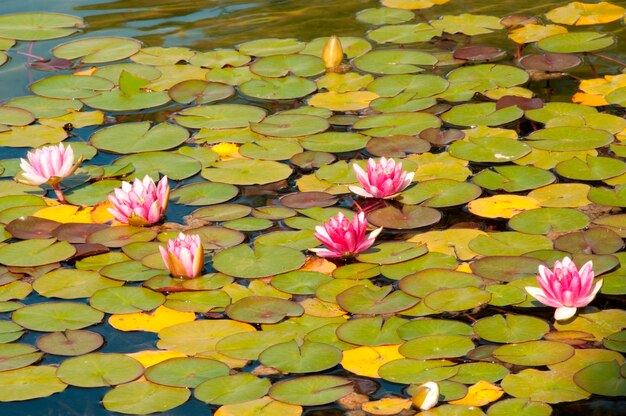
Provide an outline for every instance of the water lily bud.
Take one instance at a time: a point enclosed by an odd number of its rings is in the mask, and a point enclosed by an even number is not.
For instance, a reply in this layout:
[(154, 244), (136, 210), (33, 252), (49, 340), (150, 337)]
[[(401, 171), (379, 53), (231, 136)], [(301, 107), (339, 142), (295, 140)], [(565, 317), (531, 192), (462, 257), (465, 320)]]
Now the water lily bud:
[(396, 197), (400, 192), (410, 185), (414, 176), (413, 172), (409, 173), (402, 171), (402, 163), (396, 164), (392, 158), (387, 159), (383, 156), (377, 164), (371, 157), (367, 164), (367, 173), (357, 164), (353, 164), (353, 168), (362, 187), (350, 185), (349, 189), (358, 195), (368, 198), (377, 198), (388, 199)]
[(167, 268), (174, 277), (195, 278), (201, 273), (204, 265), (204, 253), (200, 237), (197, 235), (187, 235), (180, 233), (175, 239), (168, 240), (166, 248), (159, 247), (162, 258)]
[(145, 226), (154, 224), (160, 221), (164, 216), (167, 208), (170, 189), (166, 175), (156, 184), (147, 174), (142, 181), (136, 178), (132, 184), (126, 181), (122, 182), (121, 188), (114, 188), (114, 194), (107, 197), (113, 206), (109, 211), (120, 222), (135, 226)]
[(343, 51), (341, 43), (338, 37), (333, 35), (329, 38), (324, 47), (322, 53), (322, 59), (326, 68), (334, 68), (340, 65), (343, 59)]
[(20, 166), (22, 170), (21, 181), (33, 185), (40, 185), (45, 183), (49, 185), (56, 185), (64, 178), (71, 175), (77, 168), (83, 158), (81, 158), (75, 165), (74, 160), (74, 153), (70, 144), (65, 148), (62, 142), (57, 145), (52, 145), (48, 146), (28, 152), (27, 159), (21, 159)]
[(349, 258), (360, 252), (365, 250), (373, 244), (376, 237), (382, 230), (382, 227), (372, 232), (366, 237), (367, 222), (364, 211), (355, 215), (352, 222), (347, 219), (344, 214), (340, 212), (337, 216), (331, 218), (321, 226), (315, 228), (315, 237), (325, 245), (328, 249), (310, 249), (320, 257), (329, 258)]
[(437, 383), (433, 382), (427, 382), (420, 385), (414, 394), (412, 398), (413, 404), (420, 409), (424, 411), (430, 409), (435, 406), (438, 402), (439, 394), (439, 387)]

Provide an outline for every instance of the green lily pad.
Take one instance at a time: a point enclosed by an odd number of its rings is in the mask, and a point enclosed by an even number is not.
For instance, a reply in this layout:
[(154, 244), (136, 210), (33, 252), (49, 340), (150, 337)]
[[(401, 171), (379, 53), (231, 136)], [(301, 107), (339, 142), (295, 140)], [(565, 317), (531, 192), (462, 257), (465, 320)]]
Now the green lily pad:
[(150, 381), (163, 385), (175, 387), (186, 387), (195, 388), (203, 382), (216, 377), (227, 376), (229, 372), (229, 367), (223, 363), (216, 360), (192, 357), (179, 358), (173, 358), (159, 363), (148, 368), (145, 373), (145, 377)]
[(239, 300), (226, 308), (226, 314), (232, 319), (243, 322), (254, 323), (276, 323), (288, 316), (299, 316), (303, 314), (304, 310), (299, 304), (283, 299), (276, 298), (268, 296), (250, 296)]
[(392, 286), (375, 287), (377, 286), (368, 287), (357, 285), (349, 288), (337, 295), (337, 303), (345, 310), (354, 314), (384, 314), (402, 311), (414, 307), (420, 300), (401, 291), (394, 291)]
[(507, 88), (526, 83), (530, 77), (527, 72), (519, 68), (510, 65), (490, 64), (479, 64), (481, 65), (467, 66), (454, 70), (449, 73), (447, 78), (450, 83), (461, 82), (472, 85), (471, 89), (481, 92), (491, 89), (498, 88)]
[(489, 256), (473, 261), (470, 266), (473, 273), (485, 278), (505, 282), (509, 282), (520, 279), (536, 276), (540, 265), (546, 266), (545, 262), (541, 260), (527, 257), (511, 256)]
[(174, 117), (177, 123), (188, 128), (202, 128), (221, 129), (228, 128), (247, 127), (250, 122), (258, 122), (262, 120), (266, 114), (264, 110), (260, 108), (252, 106), (237, 104), (218, 104), (192, 107), (184, 110)]
[(308, 376), (280, 381), (274, 384), (269, 391), (269, 396), (282, 402), (296, 405), (309, 406), (316, 406), (331, 403), (345, 396), (353, 391), (353, 387), (352, 382), (347, 379), (339, 377), (326, 375), (318, 375), (314, 376)]
[(38, 13), (26, 13), (6, 14), (0, 17), (0, 37), (19, 40), (32, 41), (54, 39), (68, 36), (76, 32), (85, 25), (83, 20), (79, 17), (56, 13), (36, 12)]
[(127, 58), (137, 52), (141, 49), (141, 43), (135, 39), (119, 37), (93, 37), (89, 38), (80, 39), (62, 44), (52, 49), (52, 53), (56, 57), (70, 60), (80, 58), (82, 62), (88, 64), (110, 62)]
[(30, 365), (38, 361), (43, 357), (43, 353), (36, 350), (36, 348), (26, 344), (7, 343), (5, 344), (0, 344), (0, 371), (7, 371), (25, 367)]
[(361, 22), (368, 23), (373, 25), (394, 24), (404, 23), (413, 19), (415, 15), (411, 10), (407, 10), (385, 7), (379, 8), (371, 8), (363, 10), (357, 13), (356, 19)]
[(589, 223), (588, 217), (580, 211), (569, 208), (538, 208), (517, 214), (509, 220), (508, 225), (513, 229), (522, 232), (532, 234), (546, 234), (550, 232), (566, 232), (575, 231), (586, 227)]
[(217, 206), (201, 208), (193, 212), (193, 217), (207, 221), (227, 221), (245, 217), (249, 215), (252, 210), (251, 208), (245, 205), (237, 204), (222, 204)]
[(309, 77), (321, 74), (325, 69), (323, 61), (319, 58), (309, 55), (275, 55), (262, 58), (254, 62), (250, 67), (251, 71), (258, 75), (265, 77), (282, 77), (290, 74), (302, 77)]
[(301, 146), (305, 149), (313, 151), (327, 152), (331, 152), (335, 153), (340, 152), (347, 152), (361, 149), (365, 147), (370, 139), (370, 137), (359, 133), (341, 132), (327, 132), (313, 135), (299, 139)]
[(146, 175), (151, 176), (153, 180), (157, 180), (159, 172), (173, 180), (178, 180), (185, 179), (194, 175), (200, 171), (201, 167), (200, 162), (193, 158), (176, 153), (170, 152), (158, 152), (154, 151), (128, 155), (117, 159), (112, 164), (118, 166), (123, 166), (127, 164), (131, 164), (136, 168), (133, 173), (133, 177), (142, 178)]
[(428, 335), (455, 335), (472, 336), (474, 333), (471, 326), (458, 321), (441, 319), (422, 319), (408, 322), (398, 328), (397, 332), (400, 337), (405, 340), (409, 340)]
[(592, 187), (588, 193), (588, 197), (590, 201), (595, 203), (609, 206), (622, 207), (626, 207), (626, 186), (622, 185), (619, 185), (612, 189), (604, 187)]
[(122, 89), (111, 90), (92, 97), (81, 99), (84, 103), (93, 108), (108, 111), (134, 111), (147, 109), (161, 106), (166, 104), (171, 100), (167, 93), (162, 91), (144, 92), (138, 90), (131, 94), (127, 94)]
[(512, 122), (520, 118), (524, 115), (524, 111), (517, 106), (513, 106), (497, 109), (496, 103), (470, 103), (456, 106), (451, 109), (442, 115), (442, 120), (449, 124), (460, 126), (472, 126), (479, 125), (496, 126)]
[(23, 126), (27, 125), (31, 123), (35, 120), (35, 116), (29, 111), (21, 108), (6, 106), (0, 106), (0, 124), (5, 125)]
[(49, 239), (38, 239), (26, 240), (15, 243), (7, 244), (0, 247), (0, 263), (11, 266), (30, 267), (53, 263), (65, 260), (74, 255), (76, 249), (66, 241), (57, 242), (54, 237)]
[(104, 288), (122, 286), (123, 282), (108, 279), (93, 271), (81, 271), (73, 269), (56, 269), (38, 278), (33, 284), (33, 289), (43, 296), (50, 298), (54, 297), (65, 299), (73, 299), (89, 297), (99, 290)]
[(215, 310), (220, 310), (231, 303), (230, 297), (224, 292), (220, 290), (196, 290), (192, 292), (186, 292), (170, 293), (167, 297), (164, 306), (182, 312), (199, 312), (204, 313), (211, 312)]
[(36, 344), (39, 349), (45, 353), (63, 356), (79, 356), (93, 351), (101, 347), (104, 343), (104, 338), (99, 333), (83, 330), (66, 330), (62, 332), (53, 332), (42, 336), (38, 338)]
[(306, 341), (300, 344), (296, 340), (274, 345), (268, 348), (261, 353), (259, 357), (259, 361), (266, 366), (275, 368), (283, 372), (292, 373), (306, 373), (322, 371), (333, 367), (339, 363), (342, 357), (341, 350), (333, 346), (322, 343)]
[(122, 261), (108, 265), (100, 269), (100, 274), (114, 280), (121, 281), (145, 281), (155, 276), (166, 273), (164, 270), (156, 270), (146, 267), (139, 261)]
[(49, 396), (56, 393), (62, 392), (68, 386), (56, 377), (56, 366), (45, 366), (32, 366), (0, 373), (0, 402), (6, 402), (27, 400)]
[(575, 180), (594, 181), (603, 180), (617, 176), (626, 172), (626, 163), (620, 160), (606, 157), (595, 157), (588, 154), (585, 161), (575, 158), (559, 162), (556, 166), (556, 172), (560, 175), (566, 178)]
[(483, 282), (481, 278), (473, 274), (444, 269), (436, 269), (430, 268), (405, 276), (399, 283), (399, 288), (403, 291), (415, 297), (422, 298), (437, 290), (445, 288), (450, 288), (479, 287), (483, 286)]
[(494, 315), (481, 319), (474, 324), (474, 331), (482, 338), (488, 341), (503, 343), (515, 343), (540, 339), (548, 332), (550, 328), (547, 322), (534, 317), (522, 315), (506, 314), (508, 315)]
[(228, 98), (236, 94), (233, 86), (217, 82), (212, 82), (194, 79), (191, 79), (180, 82), (169, 89), (168, 93), (171, 98), (178, 103), (187, 104), (193, 103), (197, 105), (207, 104)]
[(239, 373), (239, 374), (216, 377), (205, 381), (195, 388), (194, 395), (197, 399), (210, 404), (228, 404), (245, 402), (259, 398), (266, 394), (271, 386), (271, 382), (267, 379), (262, 379), (247, 373)]
[(441, 213), (433, 208), (418, 206), (405, 205), (400, 208), (395, 207), (391, 205), (371, 212), (367, 215), (367, 220), (374, 225), (386, 228), (395, 229), (413, 229), (434, 224), (440, 221), (441, 217)]
[(457, 374), (449, 380), (469, 384), (473, 384), (483, 380), (492, 383), (499, 381), (509, 373), (508, 369), (502, 365), (494, 363), (484, 362), (473, 362), (471, 363), (459, 364)]
[(314, 294), (316, 290), (321, 284), (326, 283), (332, 280), (331, 277), (319, 272), (311, 271), (294, 271), (274, 276), (271, 281), (272, 286), (284, 292), (301, 295), (307, 295)]
[(487, 414), (489, 416), (505, 416), (513, 414), (521, 416), (550, 416), (552, 413), (552, 408), (546, 403), (534, 401), (524, 398), (510, 398), (493, 403), (489, 408)]
[(426, 207), (441, 208), (464, 204), (480, 196), (482, 190), (477, 186), (467, 182), (462, 182), (450, 179), (434, 179), (420, 182), (413, 187), (405, 191), (400, 194), (399, 201), (405, 204), (419, 204)]
[(367, 279), (378, 276), (380, 273), (380, 268), (377, 264), (357, 263), (352, 263), (354, 264), (349, 264), (338, 267), (333, 271), (332, 276), (336, 279), (352, 279), (354, 280)]
[(524, 398), (529, 398), (530, 400), (549, 403), (556, 403), (582, 400), (588, 398), (590, 394), (576, 385), (572, 379), (571, 374), (555, 371), (539, 371), (535, 369), (525, 369), (516, 374), (509, 374), (502, 380), (501, 385), (505, 392), (513, 397)]
[(101, 244), (110, 247), (120, 247), (135, 242), (145, 242), (152, 241), (156, 236), (156, 231), (142, 227), (136, 227), (128, 226), (126, 227), (110, 227), (99, 230), (92, 233), (87, 237), (87, 242), (94, 244)]
[(305, 260), (304, 255), (300, 252), (291, 248), (282, 246), (256, 246), (254, 250), (246, 245), (240, 245), (220, 252), (214, 256), (214, 267), (219, 271), (236, 277), (251, 278), (259, 278), (287, 272), (294, 270), (302, 266)]
[(449, 312), (466, 310), (475, 308), (487, 303), (491, 300), (491, 294), (485, 290), (470, 286), (466, 287), (442, 289), (429, 293), (423, 300), (424, 304), (429, 308), (436, 311), (445, 311)]
[(65, 193), (66, 200), (71, 204), (80, 205), (93, 206), (100, 202), (106, 201), (108, 196), (113, 190), (115, 188), (121, 187), (121, 180), (106, 179), (104, 180), (100, 180), (96, 182), (86, 184), (73, 189)]
[(226, 66), (235, 67), (239, 67), (247, 63), (252, 59), (248, 56), (240, 53), (232, 49), (218, 49), (216, 50), (196, 53), (190, 60), (190, 64), (197, 66), (208, 68), (222, 68)]
[(453, 269), (457, 266), (457, 262), (456, 258), (446, 254), (435, 252), (431, 252), (415, 259), (390, 265), (383, 265), (381, 268), (381, 273), (386, 277), (393, 280), (399, 280), (406, 276), (416, 272), (432, 268), (440, 268)]
[(360, 130), (364, 130), (363, 133), (375, 137), (381, 137), (395, 135), (416, 135), (426, 129), (441, 126), (441, 121), (435, 116), (428, 113), (392, 113), (369, 116), (361, 119), (354, 123), (353, 127)]
[(498, 347), (493, 353), (494, 357), (505, 362), (518, 365), (533, 366), (540, 366), (558, 363), (566, 360), (574, 354), (574, 348), (567, 344), (559, 342), (549, 341), (530, 341), (526, 342), (508, 344)]
[(624, 244), (622, 238), (616, 233), (608, 228), (600, 227), (595, 227), (584, 231), (570, 233), (560, 237), (555, 240), (555, 249), (566, 251), (573, 253), (598, 254), (611, 254), (616, 252), (623, 248)]
[(119, 385), (105, 394), (102, 400), (105, 409), (114, 412), (126, 414), (143, 415), (158, 412), (165, 412), (181, 405), (189, 399), (190, 395), (189, 389), (165, 386), (145, 381), (136, 382)]
[(265, 136), (282, 137), (294, 137), (305, 136), (322, 132), (329, 128), (329, 124), (327, 120), (321, 117), (310, 115), (276, 114), (265, 118), (261, 123), (251, 123), (250, 127), (252, 131)]
[(531, 147), (520, 141), (508, 139), (504, 139), (500, 137), (472, 137), (472, 138), (456, 141), (449, 146), (449, 153), (453, 156), (462, 159), (474, 162), (487, 163), (485, 162), (498, 163), (509, 162), (520, 158), (530, 153)]
[[(399, 359), (387, 363), (380, 367), (378, 371), (379, 375), (385, 380), (397, 383), (409, 384), (413, 383), (418, 384), (424, 383), (428, 381), (438, 381), (445, 380), (453, 376), (458, 372), (458, 368), (452, 361), (444, 360), (433, 360)], [(433, 352), (437, 348), (431, 345)], [(466, 341), (472, 342), (467, 338), (463, 337)]]
[(118, 124), (98, 131), (90, 137), (91, 144), (98, 149), (113, 153), (126, 154), (164, 150), (170, 149), (178, 146), (185, 142), (189, 136), (188, 131), (184, 128), (166, 123), (162, 123), (152, 126), (150, 122), (147, 121), (143, 122)]
[(624, 396), (626, 393), (626, 378), (622, 369), (623, 365), (614, 360), (607, 362), (600, 362), (592, 364), (577, 372), (574, 376), (574, 381), (578, 386), (591, 393), (606, 396)]
[(238, 188), (232, 185), (220, 183), (202, 182), (198, 182), (175, 189), (171, 192), (170, 197), (177, 203), (192, 206), (200, 206), (220, 204), (234, 198), (239, 192)]
[(481, 235), (471, 240), (468, 246), (474, 252), (487, 256), (494, 256), (498, 255), (509, 256), (519, 256), (537, 250), (547, 250), (552, 249), (552, 241), (546, 237), (539, 235), (532, 235), (521, 232), (502, 232), (498, 233), (489, 233), (487, 236)]
[(255, 231), (259, 231), (267, 229), (273, 226), (274, 224), (272, 221), (264, 219), (254, 218), (243, 218), (229, 221), (222, 224), (223, 227), (235, 230), (246, 232)]
[(296, 53), (304, 49), (305, 43), (297, 41), (296, 39), (288, 39), (269, 38), (265, 39), (259, 39), (243, 43), (238, 46), (239, 52), (246, 55), (261, 57), (286, 54)]
[(111, 353), (93, 353), (68, 359), (62, 362), (57, 370), (57, 376), (64, 383), (80, 387), (96, 387), (109, 386), (126, 383), (135, 379), (142, 375), (144, 370), (143, 366), (135, 359), (123, 354)]
[(498, 17), (486, 15), (477, 15), (464, 13), (457, 16), (446, 15), (442, 16), (439, 20), (435, 20), (431, 22), (433, 26), (451, 34), (460, 33), (470, 36), (489, 33), (504, 28)]
[(75, 100), (57, 99), (35, 96), (24, 96), (15, 98), (5, 103), (4, 106), (9, 107), (9, 106), (26, 110), (32, 113), (36, 118), (50, 118), (63, 116), (73, 111), (79, 111), (83, 106), (82, 102)]
[(414, 50), (400, 49), (395, 50), (380, 50), (369, 52), (353, 60), (352, 64), (357, 68), (363, 71), (378, 74), (404, 74), (415, 73), (425, 71), (419, 66), (433, 66), (437, 61), (436, 57), (427, 53)]
[(537, 188), (553, 183), (556, 179), (555, 175), (546, 170), (530, 166), (505, 165), (507, 166), (495, 166), (489, 169), (485, 169), (472, 177), (472, 181), (476, 184), (486, 189), (494, 191), (501, 190), (511, 193), (529, 190)]
[(300, 153), (303, 149), (297, 142), (293, 141), (270, 139), (259, 139), (254, 142), (244, 143), (239, 149), (239, 153), (243, 156), (253, 159), (272, 160), (286, 160)]
[(103, 91), (111, 90), (114, 86), (112, 82), (104, 78), (93, 76), (80, 76), (65, 74), (61, 74), (39, 80), (34, 83), (30, 86), (31, 91), (37, 95), (49, 98), (68, 99), (74, 99), (87, 98), (99, 95)]
[(352, 319), (346, 322), (337, 327), (336, 332), (337, 337), (342, 341), (357, 345), (374, 346), (395, 344), (399, 344), (404, 341), (398, 336), (397, 332), (399, 328), (407, 324), (407, 320), (393, 316), (385, 320), (380, 316), (374, 317), (368, 317)]
[(609, 336), (604, 339), (603, 344), (605, 347), (615, 351), (626, 352), (626, 331), (622, 330), (613, 334)]
[(159, 306), (165, 302), (165, 297), (163, 294), (139, 287), (122, 286), (118, 287), (108, 288), (97, 291), (90, 299), (90, 305), (94, 308), (107, 313), (116, 314), (132, 313), (152, 310)]
[(24, 333), (24, 328), (12, 322), (8, 321), (0, 322), (0, 343), (9, 343), (18, 340)]
[(27, 329), (44, 332), (49, 332), (62, 331), (70, 329), (80, 329), (92, 325), (101, 321), (105, 317), (103, 313), (85, 304), (66, 302), (51, 302), (47, 303), (41, 303), (25, 306), (13, 312), (12, 318), (14, 322)]
[(212, 167), (203, 169), (201, 175), (205, 178), (213, 182), (218, 182), (236, 185), (252, 185), (265, 184), (279, 181), (287, 178), (292, 173), (292, 169), (288, 166), (279, 162), (248, 159), (234, 159), (215, 163)]
[(537, 44), (538, 47), (548, 52), (563, 53), (570, 53), (589, 52), (603, 49), (613, 44), (615, 40), (611, 35), (595, 32), (573, 32), (554, 35), (541, 40)]
[(419, 23), (415, 24), (397, 24), (382, 26), (368, 32), (367, 37), (372, 40), (379, 43), (408, 44), (418, 42), (426, 42), (437, 36), (441, 36), (442, 32), (441, 28), (436, 28), (427, 23)]
[(253, 99), (266, 100), (291, 100), (304, 97), (317, 90), (317, 86), (314, 82), (305, 78), (294, 76), (287, 76), (280, 78), (272, 78), (252, 79), (243, 83), (239, 87), (240, 93)]
[(387, 242), (375, 246), (358, 255), (357, 258), (360, 262), (379, 264), (392, 264), (413, 259), (427, 253), (427, 249), (425, 245), (417, 245), (413, 243), (405, 242)]

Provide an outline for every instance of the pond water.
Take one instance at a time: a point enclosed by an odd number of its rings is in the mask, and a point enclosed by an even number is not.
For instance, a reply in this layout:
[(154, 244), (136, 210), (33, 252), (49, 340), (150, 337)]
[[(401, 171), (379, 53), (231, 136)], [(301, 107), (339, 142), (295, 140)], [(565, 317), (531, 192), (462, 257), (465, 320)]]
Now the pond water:
[[(64, 13), (84, 20), (85, 26), (67, 37), (21, 42), (6, 48), (9, 60), (0, 67), (1, 94), (0, 141), (0, 325), (0, 401), (0, 414), (9, 416), (154, 414), (169, 415), (347, 415), (420, 413), (410, 401), (418, 385), (434, 379), (441, 387), (440, 405), (425, 415), (518, 415), (622, 414), (625, 403), (626, 256), (622, 239), (626, 236), (626, 149), (626, 74), (626, 27), (623, 17), (611, 18), (607, 7), (582, 13), (608, 19), (591, 25), (560, 24), (571, 32), (588, 33), (539, 48), (533, 40), (513, 42), (499, 19), (513, 14), (540, 18), (537, 22), (520, 21), (519, 25), (552, 24), (545, 14), (569, 2), (453, 0), (418, 10), (385, 9), (387, 22), (377, 22), (362, 11), (382, 7), (374, 0), (317, 1), (26, 0), (0, 3), (0, 14), (43, 12)], [(43, 248), (10, 251), (10, 245), (42, 238), (64, 240), (38, 217), (65, 223), (111, 223), (103, 202), (116, 185), (144, 174), (169, 176), (172, 191), (165, 224), (125, 231), (126, 226), (67, 230), (66, 239), (86, 253), (77, 263), (72, 252), (48, 265)], [(538, 265), (550, 266), (569, 255), (580, 268), (589, 259), (605, 284), (595, 300), (571, 319), (555, 323), (553, 312), (525, 293), (524, 286), (534, 286)], [(74, 176), (61, 182), (70, 203), (87, 207), (79, 212), (44, 209), (55, 198), (51, 189), (15, 184), (20, 158), (33, 148), (65, 140), (87, 159)], [(354, 212), (364, 208), (371, 224), (385, 228), (373, 249), (349, 262), (320, 260), (308, 250), (320, 245), (312, 230), (338, 212)], [(357, 182), (351, 163), (390, 155), (415, 174), (414, 184), (393, 201), (358, 198), (346, 186)], [(81, 62), (82, 53), (70, 58), (72, 68), (37, 68), (58, 45), (93, 37), (134, 38), (145, 48), (189, 48), (153, 57), (136, 51), (116, 58)], [(168, 277), (156, 247), (182, 230), (201, 234), (206, 254), (205, 275), (187, 282)], [(94, 90), (71, 84), (96, 75), (110, 80), (102, 91), (122, 85), (166, 97), (164, 102), (125, 109), (81, 93)], [(141, 320), (165, 302), (173, 329), (132, 330), (120, 328), (132, 317)], [(347, 57), (338, 71), (325, 73), (320, 54), (327, 36), (340, 35)], [(75, 114), (89, 113), (93, 119), (53, 119), (67, 114), (66, 108), (20, 100), (33, 94), (87, 104)], [(48, 333), (72, 337), (72, 330), (83, 331), (66, 348), (81, 347), (99, 333), (105, 342), (81, 353), (63, 352), (63, 341), (46, 345)], [(102, 130), (147, 121), (172, 129), (149, 142), (134, 130)], [(482, 404), (475, 397), (454, 405), (480, 380), (489, 381), (496, 394)], [(26, 130), (1, 110), (15, 106), (35, 114), (28, 124), (51, 130)], [(145, 374), (143, 366), (121, 354), (132, 354), (145, 368), (171, 357), (202, 357)], [(391, 397), (399, 398), (397, 412), (361, 407), (361, 403)], [(548, 52), (556, 53), (538, 63), (519, 64), (514, 56)], [(51, 76), (88, 71), (68, 84), (45, 81)], [(204, 51), (240, 48), (236, 56), (200, 56)], [(238, 76), (220, 70), (219, 58), (234, 68), (254, 69)], [(95, 67), (134, 62), (145, 65), (100, 72)], [(288, 86), (271, 83), (290, 72), (296, 75)], [(25, 367), (53, 372), (44, 376), (20, 373)], [(429, 1), (388, 0), (388, 4), (417, 4)], [(202, 86), (174, 87), (178, 84), (201, 79)], [(278, 47), (290, 58), (271, 61)], [(482, 16), (446, 22), (463, 13)], [(235, 406), (251, 400), (265, 400), (243, 409)], [(405, 41), (411, 31), (425, 39)], [(267, 79), (270, 84), (254, 85), (254, 78)], [(570, 67), (561, 58), (581, 62)], [(0, 15), (0, 38), (6, 29)], [(111, 54), (115, 41), (102, 49)]]

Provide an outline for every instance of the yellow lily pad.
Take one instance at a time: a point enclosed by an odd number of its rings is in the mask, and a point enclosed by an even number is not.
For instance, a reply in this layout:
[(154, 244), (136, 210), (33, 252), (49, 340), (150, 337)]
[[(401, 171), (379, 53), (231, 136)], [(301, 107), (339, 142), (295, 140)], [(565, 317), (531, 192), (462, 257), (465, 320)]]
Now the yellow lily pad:
[(374, 347), (364, 346), (343, 351), (343, 357), (340, 364), (347, 370), (355, 374), (367, 377), (380, 378), (378, 370), (382, 365), (395, 360), (405, 358), (398, 351), (400, 345), (386, 345)]
[(536, 200), (532, 198), (524, 196), (507, 194), (503, 194), (490, 197), (476, 199), (468, 203), (468, 207), (469, 211), (478, 216), (489, 218), (510, 218), (520, 212), (533, 209), (540, 208), (541, 204)]

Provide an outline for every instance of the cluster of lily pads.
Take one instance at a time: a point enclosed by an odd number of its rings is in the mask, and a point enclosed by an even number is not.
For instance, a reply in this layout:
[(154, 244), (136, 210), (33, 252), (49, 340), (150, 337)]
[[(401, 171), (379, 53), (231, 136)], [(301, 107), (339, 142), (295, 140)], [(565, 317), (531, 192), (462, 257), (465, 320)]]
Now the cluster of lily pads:
[[(552, 404), (626, 395), (626, 315), (622, 297), (626, 292), (626, 213), (626, 164), (624, 160), (626, 81), (623, 62), (597, 51), (613, 47), (614, 36), (576, 27), (624, 21), (624, 7), (573, 2), (547, 12), (545, 18), (462, 14), (424, 21), (423, 10), (449, 0), (382, 0), (383, 7), (361, 11), (356, 18), (373, 26), (365, 37), (319, 38), (307, 43), (292, 39), (259, 39), (228, 49), (196, 51), (180, 47), (145, 47), (132, 38), (81, 37), (53, 48), (51, 59), (34, 61), (33, 68), (64, 72), (31, 83), (31, 95), (12, 99), (0, 106), (0, 146), (32, 149), (26, 158), (0, 160), (0, 383), (0, 402), (48, 397), (68, 387), (111, 387), (101, 399), (106, 410), (127, 414), (163, 412), (184, 404), (192, 396), (216, 409), (215, 415), (300, 415), (304, 406), (340, 406), (348, 411), (382, 415), (421, 411), (425, 415), (550, 415)], [(78, 17), (48, 13), (0, 15), (0, 47), (7, 50), (15, 43), (71, 36), (84, 24)], [(570, 102), (549, 102), (532, 92), (551, 79), (572, 80), (571, 68), (601, 58), (612, 72), (599, 74), (592, 65), (593, 79), (571, 81), (579, 89)], [(100, 324), (111, 330), (155, 333), (153, 350), (97, 352), (105, 338), (89, 328)], [(468, 40), (501, 31), (512, 41), (510, 51)], [(398, 392), (379, 396), (377, 378), (398, 385)], [(35, 345), (18, 342), (27, 330), (39, 334)], [(64, 357), (58, 365), (38, 364), (46, 354)], [(89, 164), (97, 154), (117, 159), (106, 165)], [(82, 128), (100, 126), (85, 143), (81, 138)], [(175, 219), (173, 205), (190, 215)], [(142, 121), (147, 113), (160, 122)], [(366, 237), (368, 224), (379, 227)]]

